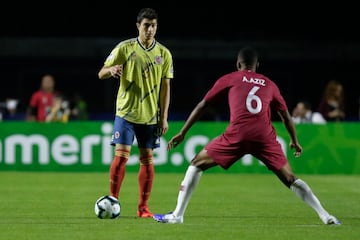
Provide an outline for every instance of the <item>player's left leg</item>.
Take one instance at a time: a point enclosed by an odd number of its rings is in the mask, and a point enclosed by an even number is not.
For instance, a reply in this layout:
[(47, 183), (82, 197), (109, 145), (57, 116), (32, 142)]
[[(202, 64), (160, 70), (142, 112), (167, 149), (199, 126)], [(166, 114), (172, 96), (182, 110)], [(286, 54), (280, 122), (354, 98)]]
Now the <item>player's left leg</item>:
[(156, 133), (157, 125), (151, 125), (135, 124), (134, 126), (137, 142), (139, 149), (139, 155), (140, 165), (138, 174), (139, 194), (139, 198), (137, 216), (143, 218), (152, 217), (153, 215), (148, 206), (148, 201), (151, 194), (154, 176), (153, 151), (153, 149), (160, 147), (160, 136)]
[(295, 177), (289, 164), (290, 163), (286, 163), (281, 169), (273, 171), (284, 184), (294, 192), (301, 199), (305, 202), (312, 208), (314, 209), (324, 224), (332, 224), (341, 225), (340, 221), (326, 211), (319, 200), (306, 182), (300, 179)]
[(148, 206), (148, 200), (149, 200), (152, 189), (154, 174), (153, 153), (152, 149), (146, 148), (140, 148), (140, 165), (138, 174), (139, 194), (138, 209), (137, 213), (138, 217), (152, 217), (153, 215), (149, 209)]

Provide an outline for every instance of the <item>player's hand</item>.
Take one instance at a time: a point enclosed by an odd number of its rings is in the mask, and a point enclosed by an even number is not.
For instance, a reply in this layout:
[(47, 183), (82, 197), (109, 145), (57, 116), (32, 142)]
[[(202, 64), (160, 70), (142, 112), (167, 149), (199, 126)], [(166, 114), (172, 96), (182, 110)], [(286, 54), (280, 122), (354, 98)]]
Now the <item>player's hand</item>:
[(170, 150), (174, 148), (178, 145), (184, 140), (184, 136), (180, 133), (179, 133), (173, 137), (168, 143), (167, 148), (167, 150)]
[(116, 78), (120, 78), (122, 74), (122, 65), (116, 65), (112, 67), (110, 67), (110, 73), (112, 77)]
[(165, 135), (169, 128), (168, 121), (166, 120), (161, 121), (159, 122), (159, 126), (160, 132), (159, 131), (160, 136)]
[(295, 149), (294, 155), (295, 157), (299, 157), (301, 155), (302, 151), (302, 147), (299, 143), (295, 143), (291, 142), (290, 144), (290, 148), (293, 149)]

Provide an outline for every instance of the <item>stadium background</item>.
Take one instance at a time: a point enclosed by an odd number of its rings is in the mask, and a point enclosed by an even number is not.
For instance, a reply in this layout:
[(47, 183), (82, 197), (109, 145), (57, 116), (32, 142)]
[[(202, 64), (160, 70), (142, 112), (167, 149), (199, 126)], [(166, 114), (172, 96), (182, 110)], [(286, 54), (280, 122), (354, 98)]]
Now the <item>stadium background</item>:
[[(266, 1), (236, 2), (187, 2), (166, 1), (161, 4), (120, 1), (71, 2), (61, 1), (25, 1), (4, 1), (0, 9), (0, 66), (1, 72), (0, 103), (7, 97), (21, 98), (21, 108), (27, 102), (31, 92), (38, 87), (41, 75), (45, 72), (56, 74), (58, 90), (79, 91), (88, 102), (90, 111), (99, 116), (106, 111), (112, 115), (114, 96), (116, 91), (115, 82), (98, 80), (96, 74), (110, 48), (118, 41), (136, 34), (135, 17), (140, 7), (151, 4), (160, 13), (160, 24), (157, 39), (172, 49), (176, 66), (171, 112), (172, 118), (189, 111), (216, 77), (234, 68), (234, 59), (238, 48), (248, 43), (258, 46), (262, 54), (261, 72), (268, 74), (278, 83), (291, 108), (298, 99), (306, 96), (317, 102), (326, 80), (335, 76), (344, 83), (350, 117), (357, 120), (359, 95), (357, 75), (359, 62), (358, 8), (346, 2)], [(290, 239), (357, 239), (359, 235), (359, 191), (360, 155), (359, 142), (360, 126), (357, 121), (322, 125), (298, 125), (299, 137), (305, 149), (301, 159), (291, 159), (295, 171), (307, 180), (323, 201), (324, 205), (344, 223), (340, 228), (323, 226), (312, 210), (298, 200), (271, 175), (257, 174), (259, 168), (249, 169), (249, 174), (225, 174), (221, 175), (207, 174), (190, 203), (186, 224), (175, 227), (159, 225), (150, 219), (138, 221), (134, 217), (137, 201), (137, 180), (134, 165), (129, 173), (122, 197), (123, 211), (120, 221), (100, 222), (93, 214), (93, 202), (108, 188), (107, 165), (101, 173), (86, 172), (89, 166), (77, 164), (60, 166), (56, 160), (61, 157), (81, 159), (81, 154), (67, 154), (72, 150), (58, 144), (68, 132), (76, 143), (83, 136), (104, 135), (103, 128), (93, 127), (103, 122), (93, 121), (51, 125), (10, 121), (0, 123), (0, 159), (1, 181), (0, 212), (5, 216), (0, 219), (0, 239), (53, 239), (101, 239), (108, 236), (120, 239), (184, 239), (188, 238), (224, 240), (229, 239)], [(35, 135), (38, 139), (39, 133), (49, 139), (51, 154), (43, 158), (50, 163), (48, 168), (40, 168), (38, 156), (34, 150), (34, 164), (22, 163), (29, 159), (19, 154), (14, 164), (4, 164), (9, 161), (7, 144), (15, 145), (7, 137)], [(175, 175), (173, 166), (166, 171), (171, 173), (157, 174), (152, 203), (152, 211), (161, 212), (172, 208), (184, 170)], [(194, 133), (215, 134), (221, 122), (207, 122), (194, 126)], [(61, 171), (73, 167), (85, 172), (73, 174)], [(176, 132), (181, 122), (171, 125), (169, 136)], [(93, 156), (99, 160), (100, 151), (95, 151)], [(241, 187), (233, 185), (241, 180)], [(10, 171), (21, 169), (28, 172)], [(201, 9), (192, 4), (203, 5)], [(315, 172), (323, 175), (308, 175)], [(286, 132), (282, 127), (280, 135)]]
[[(35, 2), (24, 2), (8, 3), (2, 9), (0, 20), (1, 33), (0, 42), (0, 63), (2, 86), (0, 90), (1, 102), (8, 97), (20, 99), (19, 110), (24, 111), (32, 92), (38, 88), (41, 75), (48, 72), (55, 75), (57, 89), (67, 94), (80, 93), (87, 102), (91, 119), (110, 119), (112, 115), (117, 85), (115, 81), (100, 81), (97, 77), (97, 73), (108, 53), (119, 41), (137, 35), (135, 23), (138, 10), (143, 7), (153, 7), (159, 12), (159, 24), (157, 40), (171, 49), (174, 57), (175, 77), (173, 84), (170, 118), (176, 120), (183, 119), (211, 85), (220, 75), (235, 69), (235, 58), (239, 48), (249, 44), (258, 48), (262, 57), (259, 71), (266, 74), (277, 82), (288, 103), (289, 108), (293, 108), (297, 101), (306, 97), (316, 106), (319, 101), (326, 82), (335, 77), (344, 84), (347, 110), (347, 121), (359, 120), (358, 66), (360, 61), (360, 42), (357, 32), (355, 8), (348, 4), (341, 5), (328, 3), (316, 6), (309, 5), (304, 2), (284, 4), (267, 3), (261, 6), (257, 3), (249, 3), (217, 4), (195, 7), (185, 2), (170, 1), (162, 4), (149, 2), (143, 3), (114, 2), (78, 3), (78, 6), (63, 2), (46, 2), (39, 4)], [(226, 117), (226, 113), (219, 112), (220, 117)]]

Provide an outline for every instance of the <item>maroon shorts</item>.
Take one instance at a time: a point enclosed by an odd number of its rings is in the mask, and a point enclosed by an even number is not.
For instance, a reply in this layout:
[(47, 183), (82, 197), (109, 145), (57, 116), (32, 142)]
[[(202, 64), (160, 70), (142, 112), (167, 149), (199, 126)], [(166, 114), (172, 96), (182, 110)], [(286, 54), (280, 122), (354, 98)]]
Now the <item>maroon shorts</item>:
[(245, 154), (250, 154), (261, 161), (266, 165), (268, 169), (273, 170), (277, 170), (283, 167), (288, 161), (280, 145), (275, 138), (265, 142), (257, 142), (244, 140), (239, 142), (230, 142), (227, 137), (223, 134), (214, 139), (208, 143), (205, 147), (209, 156), (218, 164), (223, 168), (227, 169), (233, 164), (237, 161), (241, 159)]

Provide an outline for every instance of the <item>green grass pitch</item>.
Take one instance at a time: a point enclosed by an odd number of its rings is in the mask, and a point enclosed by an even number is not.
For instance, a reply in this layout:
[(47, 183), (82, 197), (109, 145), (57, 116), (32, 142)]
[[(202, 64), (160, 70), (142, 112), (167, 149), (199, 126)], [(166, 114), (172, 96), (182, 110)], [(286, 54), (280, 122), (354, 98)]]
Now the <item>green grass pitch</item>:
[[(299, 199), (272, 174), (248, 174), (204, 173), (197, 189), (193, 194), (184, 218), (184, 223), (175, 225), (158, 223), (151, 219), (140, 219), (135, 217), (138, 197), (137, 173), (126, 173), (120, 198), (122, 210), (119, 219), (98, 219), (94, 213), (94, 204), (97, 198), (108, 193), (108, 173), (68, 173), (34, 172), (6, 172), (0, 172), (0, 239), (33, 240), (83, 240), (128, 239), (152, 239), (156, 240), (171, 239), (200, 239), (232, 240), (263, 239), (270, 240), (289, 239), (294, 240), (347, 239), (360, 239), (360, 176), (354, 175), (300, 175), (312, 188), (326, 209), (342, 221), (342, 226), (324, 225), (312, 209)], [(157, 173), (155, 177), (152, 194), (149, 205), (153, 213), (165, 213), (174, 209), (176, 202), (179, 186), (184, 173)]]

